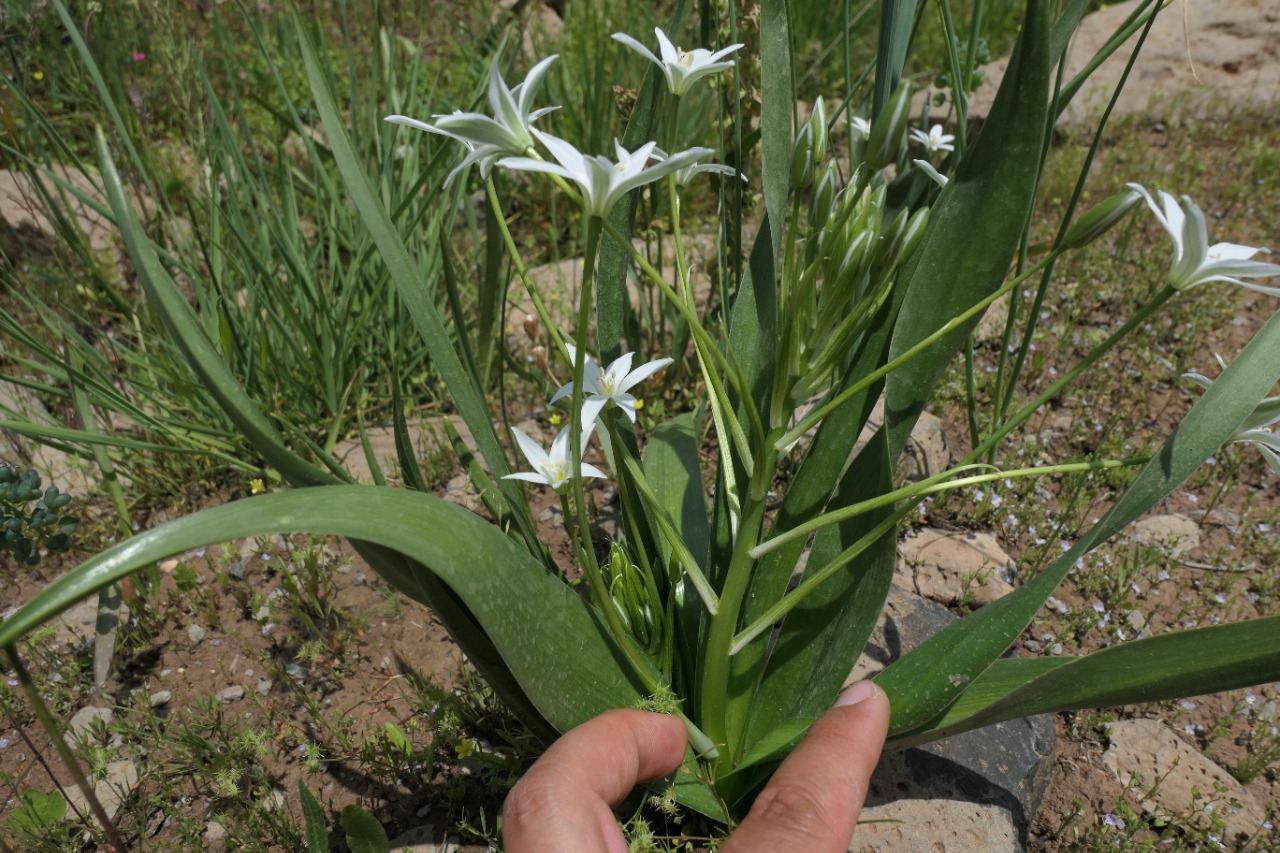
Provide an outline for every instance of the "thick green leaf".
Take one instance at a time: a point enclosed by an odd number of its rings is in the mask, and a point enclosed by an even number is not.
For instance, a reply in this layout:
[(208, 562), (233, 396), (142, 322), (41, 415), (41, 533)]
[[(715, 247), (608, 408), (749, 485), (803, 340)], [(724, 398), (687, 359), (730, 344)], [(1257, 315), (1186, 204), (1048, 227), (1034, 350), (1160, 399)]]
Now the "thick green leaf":
[[(864, 649), (888, 595), (895, 563), (896, 539), (891, 529), (855, 562), (827, 580), (786, 616), (752, 704), (749, 727), (745, 741), (749, 749), (769, 737), (781, 722), (791, 718), (815, 717), (828, 707)], [(832, 502), (840, 507), (882, 494), (893, 487), (886, 445), (886, 430), (879, 430), (850, 466)], [(816, 536), (808, 558), (805, 575), (816, 571), (869, 533), (893, 512), (888, 506), (825, 529)]]
[(1274, 315), (1204, 394), (1109, 512), (1054, 564), (1024, 586), (940, 632), (887, 668), (875, 679), (889, 694), (893, 709), (891, 734), (898, 736), (928, 724), (961, 695), (1014, 641), (1080, 558), (1116, 534), (1170, 494), (1227, 441), (1280, 379), (1280, 314)]
[[(382, 201), (363, 169), (356, 155), (314, 49), (305, 33), (299, 28), (298, 35), (307, 74), (334, 158), (361, 215), (395, 284), (398, 293), (413, 319), (431, 358), (432, 365), (444, 381), (454, 404), (466, 423), (489, 470), (498, 478), (510, 473), (507, 459), (499, 442), (485, 401), (471, 380), (452, 346), (441, 315), (420, 277), (419, 267), (411, 258)], [(537, 539), (524, 494), (514, 481), (497, 479), (496, 483), (512, 509), (514, 519), (532, 548)]]
[(661, 506), (669, 515), (681, 537), (699, 565), (706, 569), (710, 537), (710, 531), (699, 454), (699, 438), (695, 413), (690, 412), (668, 420), (654, 430), (647, 444), (644, 457), (644, 473)]
[(1001, 721), (1046, 712), (1159, 701), (1241, 688), (1280, 680), (1280, 615), (1240, 623), (1187, 630), (1124, 643), (1080, 657), (1062, 658), (1006, 659), (996, 660), (944, 714), (931, 724), (889, 744), (889, 749), (898, 749)]
[[(796, 96), (794, 88), (790, 40), (788, 0), (762, 0), (760, 8), (761, 124), (762, 161), (762, 181), (767, 217), (772, 227), (767, 231), (762, 228), (757, 237), (757, 247), (760, 240), (769, 239), (773, 258), (780, 257), (783, 235), (786, 230), (792, 139), (792, 120)], [(766, 281), (758, 278), (756, 288), (764, 288)], [(772, 291), (774, 281), (771, 276), (766, 282)], [(770, 333), (770, 346), (775, 344)]]
[[(731, 354), (741, 367), (750, 393), (759, 411), (768, 411), (768, 398), (776, 354), (777, 293), (775, 259), (772, 234), (776, 230), (770, 217), (767, 213), (758, 232), (749, 259), (748, 268), (737, 288), (730, 318), (729, 338)], [(745, 420), (745, 414), (740, 414), (740, 420)], [(746, 411), (739, 405), (739, 413)]]
[(876, 69), (873, 91), (873, 117), (877, 116), (898, 86), (914, 26), (917, 0), (882, 0), (880, 14), (879, 37), (877, 44)]
[[(865, 392), (849, 400), (823, 420), (799, 468), (793, 477), (769, 535), (777, 535), (815, 517), (822, 512), (840, 481), (858, 437), (872, 410), (883, 384), (877, 382)], [(766, 556), (756, 566), (744, 604), (742, 624), (751, 624), (784, 595), (806, 542), (798, 541)], [(882, 364), (901, 297), (900, 293), (880, 310), (868, 339), (836, 393), (867, 375)], [(769, 645), (769, 635), (764, 635), (733, 658), (732, 665), (735, 680), (748, 673), (760, 673)], [(784, 718), (782, 707), (763, 698), (754, 712), (750, 735), (763, 735)], [(821, 626), (815, 625), (811, 629), (817, 632)]]
[[(898, 357), (997, 289), (1007, 273), (1034, 198), (1047, 122), (1051, 63), (1049, 3), (1029, 0), (1020, 38), (985, 125), (932, 208), (928, 228), (911, 266), (897, 286), (908, 288), (891, 345), (890, 358)], [(964, 325), (889, 375), (886, 387), (886, 420), (891, 458), (896, 459), (937, 380), (979, 317)]]
[(306, 840), (308, 853), (329, 853), (328, 832), (322, 808), (303, 780), (299, 778), (298, 787), (300, 800), (304, 817)]
[(174, 282), (157, 257), (154, 248), (142, 229), (129, 202), (100, 128), (96, 134), (99, 157), (108, 199), (131, 261), (146, 295), (148, 304), (159, 316), (174, 342), (182, 351), (190, 367), (232, 422), (267, 460), (292, 482), (310, 485), (340, 482), (333, 475), (316, 467), (289, 449), (267, 419), (237, 381), (204, 333), (203, 328)]
[(420, 601), (424, 599), (424, 566), (454, 591), (492, 640), (524, 692), (557, 730), (562, 732), (612, 707), (631, 707), (642, 694), (594, 610), (522, 548), (476, 514), (422, 493), (370, 486), (334, 486), (297, 490), (265, 495), (206, 510), (140, 534), (95, 557), (52, 584), (0, 625), (0, 649), (83, 598), (146, 564), (213, 542), (290, 532), (339, 535), (395, 551), (411, 559), (398, 566), (382, 562), (373, 566), (398, 590)]
[(372, 814), (357, 805), (351, 805), (344, 808), (341, 814), (341, 818), (347, 843), (353, 853), (390, 853), (390, 842), (382, 826)]

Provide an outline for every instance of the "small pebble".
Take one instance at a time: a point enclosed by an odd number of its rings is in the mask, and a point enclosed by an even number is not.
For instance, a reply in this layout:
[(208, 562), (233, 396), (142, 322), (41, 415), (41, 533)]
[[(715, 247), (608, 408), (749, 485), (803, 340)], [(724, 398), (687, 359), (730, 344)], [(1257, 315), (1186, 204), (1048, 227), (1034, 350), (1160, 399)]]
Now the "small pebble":
[(270, 679), (264, 678), (259, 678), (256, 687), (258, 693), (264, 696), (268, 695), (272, 689), (273, 683)]
[(163, 707), (168, 704), (172, 698), (172, 693), (168, 690), (162, 690), (151, 694), (149, 701), (152, 709)]
[(193, 624), (188, 627), (187, 632), (190, 639), (193, 644), (197, 644), (201, 642), (206, 635), (206, 630), (198, 624)]
[(226, 702), (237, 701), (243, 698), (245, 694), (244, 688), (238, 685), (234, 685), (223, 689), (217, 695), (218, 700)]

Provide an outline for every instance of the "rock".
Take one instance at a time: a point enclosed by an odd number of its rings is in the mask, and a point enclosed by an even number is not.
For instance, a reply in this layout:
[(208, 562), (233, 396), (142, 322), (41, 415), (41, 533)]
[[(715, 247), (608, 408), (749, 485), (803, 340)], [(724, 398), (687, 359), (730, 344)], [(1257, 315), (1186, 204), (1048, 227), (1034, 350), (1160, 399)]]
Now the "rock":
[(194, 623), (188, 626), (187, 632), (190, 639), (193, 644), (198, 644), (203, 640), (206, 635), (206, 630), (199, 625)]
[(245, 694), (245, 689), (237, 684), (223, 689), (216, 694), (216, 698), (220, 701), (227, 702), (237, 701), (243, 698)]
[(892, 802), (864, 807), (855, 836), (847, 849), (852, 853), (996, 853), (1021, 849), (1010, 811), (997, 805), (946, 800), (916, 799), (900, 799)]
[(269, 694), (273, 685), (273, 681), (264, 677), (259, 677), (256, 683), (256, 690), (260, 695), (265, 696)]
[(1199, 546), (1201, 541), (1199, 527), (1196, 522), (1183, 515), (1177, 513), (1151, 516), (1140, 519), (1131, 526), (1129, 533), (1136, 541), (1144, 544), (1165, 546), (1172, 557), (1183, 557)]
[[(1273, 0), (1182, 0), (1159, 13), (1116, 106), (1116, 114), (1170, 114), (1192, 110), (1222, 113), (1238, 103), (1274, 104), (1280, 94), (1280, 63), (1275, 62), (1275, 45), (1280, 44), (1280, 19)], [(1076, 75), (1138, 5), (1138, 0), (1128, 0), (1108, 6), (1084, 18), (1069, 46), (1066, 56), (1066, 80)], [(1079, 123), (1099, 113), (1110, 97), (1138, 38), (1137, 32), (1093, 73), (1059, 121)], [(1008, 62), (1002, 59), (985, 67), (985, 81), (969, 101), (971, 115), (986, 115)]]
[(210, 820), (206, 825), (203, 835), (203, 850), (207, 853), (223, 853), (227, 848), (227, 831), (223, 824)]
[[(94, 596), (81, 602), (58, 616), (55, 625), (54, 643), (58, 646), (85, 642), (95, 637), (97, 616), (97, 597)], [(119, 623), (127, 622), (130, 617), (128, 606), (122, 603), (119, 615)]]
[[(94, 785), (94, 794), (110, 819), (114, 819), (121, 806), (137, 785), (139, 777), (134, 761), (123, 759), (107, 764), (105, 776)], [(87, 801), (78, 787), (70, 786), (65, 789), (68, 801), (73, 809), (83, 815), (91, 815)]]
[[(940, 419), (928, 412), (922, 412), (912, 430), (898, 463), (898, 475), (909, 482), (915, 482), (942, 472), (950, 466), (950, 453), (946, 442), (944, 424)], [(855, 444), (854, 452), (855, 456), (884, 423), (884, 401), (882, 397), (875, 405)]]
[(114, 714), (113, 709), (102, 707), (88, 706), (76, 712), (69, 722), (69, 731), (73, 737), (82, 737), (87, 736), (94, 723), (100, 719), (107, 727), (113, 722)]
[(1146, 794), (1140, 805), (1148, 814), (1162, 809), (1172, 811), (1197, 828), (1208, 826), (1211, 810), (1224, 820), (1229, 837), (1223, 839), (1230, 846), (1240, 836), (1253, 836), (1266, 818), (1266, 811), (1245, 788), (1224, 769), (1180, 738), (1159, 720), (1129, 720), (1111, 724), (1108, 750), (1103, 755), (1103, 763), (1124, 785), (1134, 779), (1140, 791)]
[[(850, 851), (904, 850), (1011, 851), (1023, 849), (1030, 822), (1042, 800), (1051, 772), (1055, 742), (1050, 715), (1009, 721), (882, 757), (875, 773), (862, 819), (902, 820), (907, 823), (860, 826)], [(895, 584), (861, 659), (847, 680), (851, 683), (871, 676), (957, 619), (948, 610)], [(943, 810), (955, 820), (927, 822), (916, 820), (918, 813), (943, 814)]]
[(955, 605), (970, 596), (978, 604), (989, 603), (1012, 591), (1013, 587), (1000, 574), (1013, 565), (1013, 561), (990, 534), (970, 531), (944, 531), (932, 528), (924, 528), (905, 538), (898, 546), (899, 562), (897, 572), (899, 582), (913, 587), (920, 595), (946, 605)]
[(161, 690), (150, 695), (149, 702), (150, 707), (154, 709), (163, 707), (169, 704), (172, 699), (172, 692), (168, 690)]

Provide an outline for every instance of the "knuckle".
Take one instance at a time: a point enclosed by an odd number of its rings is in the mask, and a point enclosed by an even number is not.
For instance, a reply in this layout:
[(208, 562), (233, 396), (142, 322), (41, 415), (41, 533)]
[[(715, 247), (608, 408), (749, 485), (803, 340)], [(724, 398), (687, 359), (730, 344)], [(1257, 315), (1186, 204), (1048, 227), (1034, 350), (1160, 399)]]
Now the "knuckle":
[(553, 815), (560, 809), (561, 799), (558, 787), (541, 774), (531, 773), (520, 780), (508, 793), (503, 807), (504, 823), (529, 824), (540, 818), (544, 819), (549, 815)]
[(809, 838), (823, 838), (838, 832), (840, 828), (830, 807), (818, 791), (806, 786), (794, 785), (785, 785), (777, 787), (766, 788), (757, 798), (750, 810), (750, 817), (761, 821), (782, 832), (793, 833), (798, 839)]

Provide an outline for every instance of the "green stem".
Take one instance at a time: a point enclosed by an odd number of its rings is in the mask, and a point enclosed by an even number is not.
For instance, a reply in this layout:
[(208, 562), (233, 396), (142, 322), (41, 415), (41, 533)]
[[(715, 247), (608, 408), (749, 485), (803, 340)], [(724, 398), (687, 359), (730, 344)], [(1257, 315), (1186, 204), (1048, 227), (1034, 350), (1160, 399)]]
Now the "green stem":
[[(719, 601), (718, 611), (711, 617), (703, 659), (700, 713), (705, 729), (714, 742), (727, 746), (721, 762), (721, 770), (730, 770), (728, 765), (741, 751), (740, 735), (746, 720), (731, 720), (729, 713), (731, 699), (729, 687), (731, 646), (755, 564), (749, 553), (761, 532), (765, 514), (766, 499), (754, 497), (760, 490), (756, 481), (763, 475), (759, 473), (753, 478)], [(757, 471), (771, 470), (777, 455), (766, 449), (768, 465), (761, 464)]]
[(486, 193), (507, 250), (516, 271), (541, 321), (549, 336), (564, 359), (570, 360), (567, 348), (557, 327), (553, 322), (538, 292), (531, 279), (508, 227), (492, 177), (486, 179)]
[[(757, 440), (763, 440), (764, 433), (763, 424), (741, 371), (735, 368), (702, 327), (697, 317), (656, 269), (606, 220), (604, 226), (605, 230), (615, 241), (619, 242), (644, 273), (662, 292), (681, 314), (690, 327), (696, 345), (708, 360), (718, 363), (742, 402)], [(710, 387), (726, 402), (724, 387), (714, 372), (707, 372), (706, 376)], [(734, 431), (736, 436), (741, 434), (745, 445), (745, 435), (738, 425)], [(738, 423), (730, 410), (725, 413), (733, 424)], [(751, 467), (749, 448), (745, 455), (747, 467)]]
[(1046, 475), (1110, 469), (1145, 464), (1151, 459), (1147, 455), (1110, 460), (1079, 462), (997, 471), (953, 480), (944, 480), (959, 471), (973, 468), (974, 464), (968, 464), (928, 479), (879, 496), (832, 511), (797, 526), (753, 548), (750, 553), (753, 559), (757, 559), (798, 538), (805, 538), (822, 528), (845, 521), (863, 513), (907, 499), (920, 498), (930, 495), (997, 480), (1014, 479)]
[[(1155, 296), (1116, 331), (1091, 351), (1074, 367), (1062, 376), (1047, 389), (1020, 410), (961, 460), (960, 464), (965, 464), (979, 459), (1050, 400), (1057, 396), (1061, 391), (1149, 317), (1177, 292), (1172, 286), (1165, 285)], [(1034, 268), (1027, 273), (1034, 272)]]

